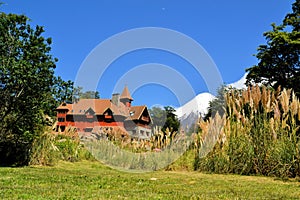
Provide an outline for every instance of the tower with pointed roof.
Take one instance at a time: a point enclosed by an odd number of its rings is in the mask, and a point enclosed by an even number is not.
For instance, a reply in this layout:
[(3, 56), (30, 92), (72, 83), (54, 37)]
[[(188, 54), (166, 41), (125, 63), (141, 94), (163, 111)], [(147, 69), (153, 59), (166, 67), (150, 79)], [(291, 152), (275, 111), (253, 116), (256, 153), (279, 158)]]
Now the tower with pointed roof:
[(122, 93), (120, 97), (120, 102), (121, 102), (127, 107), (131, 107), (131, 103), (133, 100), (133, 98), (132, 98), (127, 86), (127, 84), (124, 88)]

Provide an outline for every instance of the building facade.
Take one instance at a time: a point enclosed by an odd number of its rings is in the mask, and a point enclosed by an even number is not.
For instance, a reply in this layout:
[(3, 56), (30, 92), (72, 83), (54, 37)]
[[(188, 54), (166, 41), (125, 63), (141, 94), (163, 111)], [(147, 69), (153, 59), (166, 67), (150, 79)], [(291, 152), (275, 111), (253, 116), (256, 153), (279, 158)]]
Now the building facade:
[(131, 137), (141, 139), (149, 139), (151, 136), (151, 129), (149, 125), (152, 121), (147, 106), (131, 106), (133, 99), (131, 96), (127, 86), (125, 86), (122, 94), (113, 94), (111, 99), (81, 99), (77, 102), (72, 104), (62, 103), (57, 109), (57, 122), (56, 131), (64, 132), (67, 128), (71, 127), (80, 133), (89, 134), (101, 129), (105, 128), (122, 130), (124, 133), (128, 133)]

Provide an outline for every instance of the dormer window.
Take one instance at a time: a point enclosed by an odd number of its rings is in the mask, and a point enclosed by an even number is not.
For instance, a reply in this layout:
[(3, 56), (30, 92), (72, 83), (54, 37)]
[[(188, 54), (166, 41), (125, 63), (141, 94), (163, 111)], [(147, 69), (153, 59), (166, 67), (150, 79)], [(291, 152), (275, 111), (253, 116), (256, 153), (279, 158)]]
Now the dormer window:
[(130, 116), (133, 116), (135, 112), (134, 111), (130, 111), (129, 115), (130, 113)]

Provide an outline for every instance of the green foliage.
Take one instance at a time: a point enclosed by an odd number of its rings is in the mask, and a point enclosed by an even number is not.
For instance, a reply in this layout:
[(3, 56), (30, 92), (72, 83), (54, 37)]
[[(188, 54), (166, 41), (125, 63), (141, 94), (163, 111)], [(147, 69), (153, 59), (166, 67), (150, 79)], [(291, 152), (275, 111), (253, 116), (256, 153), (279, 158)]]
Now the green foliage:
[(42, 35), (45, 29), (41, 26), (31, 27), (29, 20), (26, 16), (22, 15), (0, 13), (0, 109), (0, 154), (3, 155), (0, 159), (0, 165), (23, 165), (28, 163), (31, 146), (34, 140), (39, 134), (43, 132), (43, 128), (46, 123), (44, 119), (46, 115), (53, 116), (54, 110), (59, 103), (56, 101), (67, 100), (71, 94), (73, 84), (71, 81), (65, 82), (59, 77), (54, 76), (55, 63), (57, 59), (52, 57), (50, 53), (51, 49), (51, 38), (44, 38)]
[(152, 122), (151, 126), (154, 128), (155, 127), (163, 127), (165, 123), (166, 119), (166, 112), (165, 110), (160, 108), (161, 107), (151, 107), (153, 108), (149, 109), (149, 112), (151, 116)]
[(64, 81), (61, 77), (57, 76), (59, 77), (54, 77), (53, 82), (53, 84), (51, 88), (51, 93), (47, 95), (49, 95), (47, 105), (47, 114), (52, 117), (55, 117), (56, 115), (56, 108), (63, 102), (72, 102), (73, 98), (74, 84), (72, 81)]
[(172, 131), (177, 132), (179, 128), (180, 124), (180, 123), (175, 113), (176, 110), (173, 107), (169, 106), (165, 106), (167, 107), (163, 107), (165, 108), (166, 116), (166, 120), (164, 125), (162, 129), (163, 133), (164, 131), (165, 133), (168, 128), (172, 133)]
[(34, 30), (28, 23), (28, 19), (25, 15), (20, 15), (0, 13), (0, 75), (0, 93), (1, 97), (0, 102), (0, 149), (1, 159), (0, 164), (24, 164), (28, 162), (29, 156), (28, 156), (31, 143), (38, 134), (39, 130), (43, 124), (43, 115), (51, 110), (48, 104), (51, 94), (51, 90), (54, 80), (55, 59), (50, 55), (50, 49), (51, 39), (42, 37), (44, 30), (42, 26), (36, 26)]
[(73, 87), (72, 100), (71, 102), (76, 102), (80, 100), (78, 99), (100, 99), (100, 95), (98, 91), (86, 91), (84, 92), (82, 87), (75, 87), (74, 89)]
[(273, 30), (263, 33), (267, 41), (267, 45), (259, 45), (258, 52), (256, 56), (260, 62), (258, 64), (245, 70), (248, 72), (247, 79), (247, 84), (260, 83), (265, 85), (274, 87), (275, 89), (281, 86), (285, 88), (292, 88), (296, 92), (297, 96), (300, 96), (300, 62), (299, 58), (300, 48), (300, 0), (296, 0), (293, 6), (293, 13), (287, 14), (284, 19), (282, 24), (278, 26), (272, 23)]
[(79, 94), (79, 98), (82, 99), (100, 99), (100, 95), (98, 91), (85, 91), (87, 92), (82, 92)]
[(208, 113), (205, 115), (204, 120), (208, 120), (210, 117), (214, 117), (217, 112), (222, 116), (225, 112), (226, 105), (225, 98), (225, 94), (229, 89), (226, 85), (222, 85), (218, 90), (216, 98), (209, 102)]
[(65, 102), (72, 102), (74, 89), (74, 84), (73, 82), (69, 80), (70, 81), (65, 81), (60, 77), (59, 76), (55, 78), (54, 86), (52, 87), (53, 89), (52, 94), (54, 97), (54, 99), (55, 101), (60, 103)]

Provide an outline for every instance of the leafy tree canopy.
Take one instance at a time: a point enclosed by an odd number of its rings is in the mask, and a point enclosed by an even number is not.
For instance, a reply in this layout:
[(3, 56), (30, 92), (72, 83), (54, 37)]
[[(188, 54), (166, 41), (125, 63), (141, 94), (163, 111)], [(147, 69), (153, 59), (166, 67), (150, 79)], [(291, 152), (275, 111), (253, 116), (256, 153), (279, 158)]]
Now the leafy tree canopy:
[(0, 108), (0, 164), (27, 164), (29, 157), (29, 150), (34, 139), (42, 130), (44, 123), (43, 118), (45, 114), (53, 114), (53, 108), (58, 105), (56, 99), (65, 98), (60, 90), (69, 91), (72, 82), (66, 82), (54, 75), (55, 63), (57, 59), (52, 57), (50, 53), (51, 49), (51, 38), (45, 38), (41, 35), (44, 31), (43, 26), (30, 27), (29, 20), (25, 15), (21, 15), (0, 13)]
[(150, 109), (149, 110), (152, 120), (152, 127), (161, 127), (161, 128), (163, 127), (166, 120), (166, 111), (163, 109), (159, 107), (153, 107)]
[(272, 24), (272, 30), (264, 33), (264, 35), (267, 41), (267, 45), (260, 45), (258, 49), (258, 53), (256, 55), (259, 61), (258, 64), (245, 70), (248, 72), (247, 78), (247, 84), (249, 85), (257, 83), (261, 83), (265, 85), (270, 86), (276, 89), (279, 85), (285, 88), (291, 88), (295, 91), (298, 96), (300, 96), (300, 67), (299, 63), (300, 41), (300, 0), (297, 0), (293, 3), (292, 8), (293, 12), (286, 15), (281, 25)]
[(76, 95), (81, 99), (100, 99), (100, 95), (98, 91), (87, 91), (83, 92), (81, 87), (80, 87), (76, 89), (78, 90), (77, 91)]
[(84, 92), (82, 87), (78, 86), (80, 87), (73, 87), (72, 92), (71, 94), (70, 92), (70, 97), (72, 98), (68, 99), (67, 100), (66, 102), (78, 102), (80, 98), (81, 99), (100, 99), (100, 95), (98, 91), (86, 91)]

